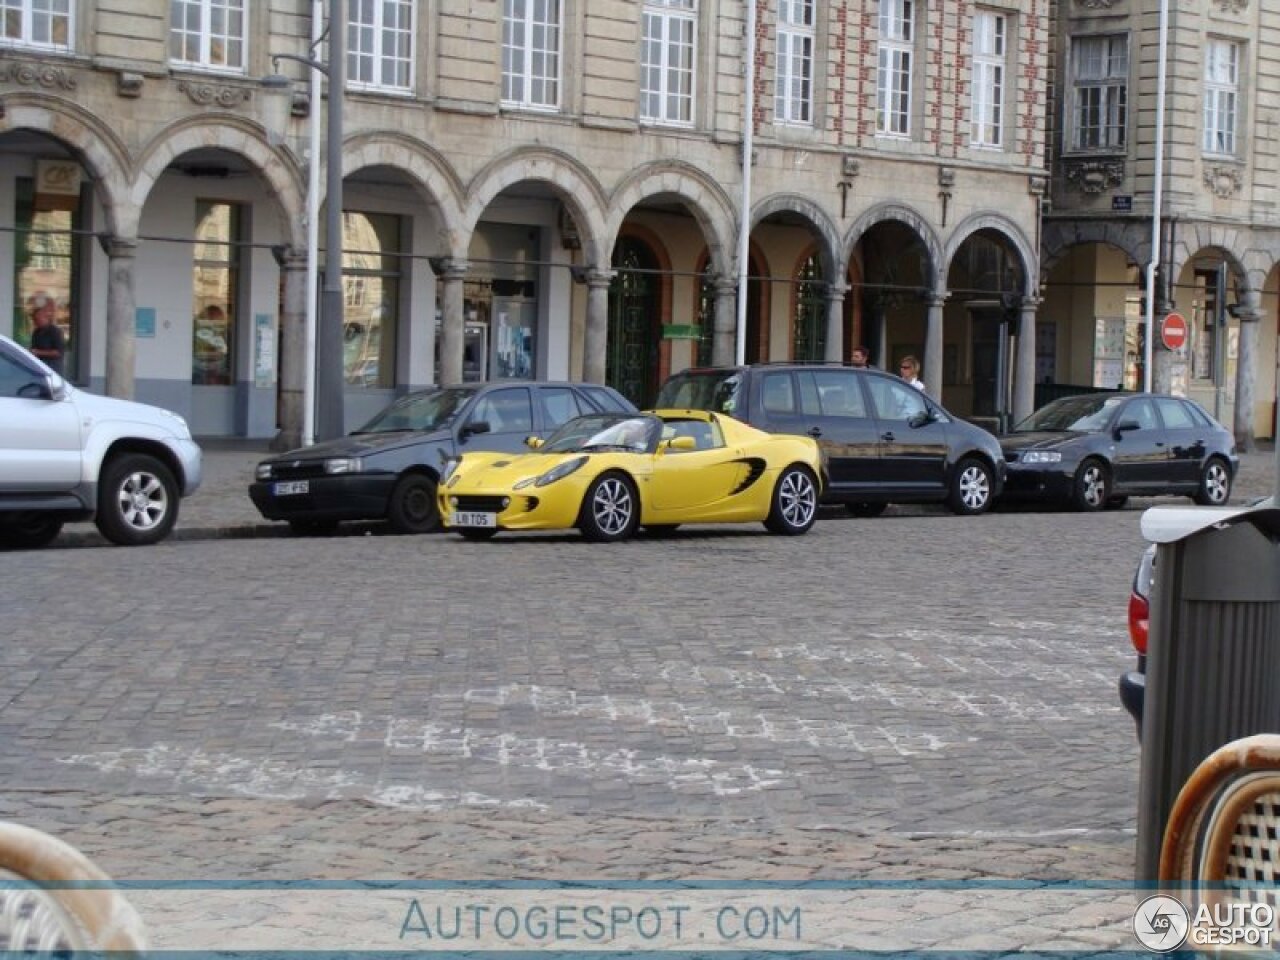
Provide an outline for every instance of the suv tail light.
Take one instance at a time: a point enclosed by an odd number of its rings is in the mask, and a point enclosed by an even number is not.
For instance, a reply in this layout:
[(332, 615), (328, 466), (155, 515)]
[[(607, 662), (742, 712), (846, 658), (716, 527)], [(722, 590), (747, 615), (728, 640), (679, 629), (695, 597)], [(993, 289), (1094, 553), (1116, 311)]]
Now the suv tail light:
[(1131, 641), (1136, 651), (1141, 655), (1145, 655), (1147, 650), (1150, 610), (1148, 599), (1136, 592), (1131, 592), (1128, 607), (1128, 624)]

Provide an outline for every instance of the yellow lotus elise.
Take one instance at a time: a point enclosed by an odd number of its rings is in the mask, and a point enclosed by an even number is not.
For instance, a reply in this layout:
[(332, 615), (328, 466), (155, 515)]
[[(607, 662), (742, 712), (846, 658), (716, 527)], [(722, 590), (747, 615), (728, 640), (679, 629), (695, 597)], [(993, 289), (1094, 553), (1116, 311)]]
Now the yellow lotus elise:
[(592, 414), (569, 421), (544, 442), (529, 437), (530, 453), (470, 453), (448, 463), (438, 488), (440, 513), (447, 527), (470, 539), (488, 539), (499, 531), (579, 529), (588, 540), (603, 542), (627, 539), (641, 527), (658, 534), (686, 523), (763, 522), (769, 531), (786, 536), (806, 533), (815, 522), (823, 475), (818, 445), (812, 438), (765, 433), (726, 416), (704, 411), (665, 410), (640, 414)]

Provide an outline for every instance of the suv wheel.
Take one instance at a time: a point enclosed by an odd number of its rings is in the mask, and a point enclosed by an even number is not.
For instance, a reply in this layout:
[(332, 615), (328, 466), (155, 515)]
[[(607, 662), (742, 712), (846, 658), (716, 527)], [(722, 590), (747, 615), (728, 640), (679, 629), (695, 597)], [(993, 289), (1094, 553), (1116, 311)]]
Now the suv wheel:
[(103, 536), (114, 543), (124, 546), (148, 545), (160, 541), (168, 535), (176, 522), (179, 502), (176, 483), (170, 470), (162, 462), (151, 456), (143, 454), (127, 454), (113, 458), (105, 464), (100, 479), (96, 525)]
[(56, 538), (63, 525), (63, 520), (46, 517), (39, 514), (14, 514), (8, 518), (0, 519), (0, 547), (15, 549), (33, 549), (45, 546)]
[(975, 515), (983, 513), (991, 506), (993, 485), (992, 472), (985, 462), (974, 457), (966, 457), (959, 462), (953, 472), (948, 503), (954, 513), (962, 515)]

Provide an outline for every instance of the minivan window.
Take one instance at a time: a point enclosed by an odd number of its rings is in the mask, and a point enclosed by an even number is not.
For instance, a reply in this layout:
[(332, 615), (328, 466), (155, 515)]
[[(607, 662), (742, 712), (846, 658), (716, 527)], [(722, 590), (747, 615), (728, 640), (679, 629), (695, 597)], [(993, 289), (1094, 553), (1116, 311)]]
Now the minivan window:
[(791, 374), (780, 372), (773, 372), (764, 374), (762, 385), (762, 406), (765, 412), (779, 414), (796, 414), (796, 399)]
[(670, 378), (661, 389), (655, 404), (656, 409), (694, 409), (711, 411), (736, 416), (739, 408), (742, 377), (740, 372), (732, 370), (709, 370), (680, 373)]
[(927, 410), (927, 405), (920, 391), (913, 387), (886, 377), (876, 376), (868, 381), (879, 419), (894, 421), (910, 421), (914, 416)]
[(856, 376), (848, 371), (816, 371), (812, 373), (817, 389), (824, 416), (863, 418), (867, 417), (867, 412), (861, 389)]

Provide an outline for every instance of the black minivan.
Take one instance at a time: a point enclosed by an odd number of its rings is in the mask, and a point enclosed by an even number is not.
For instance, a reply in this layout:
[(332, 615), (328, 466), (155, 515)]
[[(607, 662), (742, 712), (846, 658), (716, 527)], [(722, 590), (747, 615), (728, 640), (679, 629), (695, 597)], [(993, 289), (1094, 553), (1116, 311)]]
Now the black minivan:
[(944, 502), (957, 514), (978, 514), (987, 510), (1002, 491), (1006, 465), (997, 439), (985, 430), (955, 417), (921, 391), (898, 378), (877, 370), (834, 365), (760, 364), (742, 367), (686, 370), (670, 377), (660, 390), (655, 407), (662, 409), (690, 408), (724, 413), (768, 432), (809, 435), (818, 440), (826, 459), (827, 479), (824, 502), (845, 504), (854, 515), (875, 516), (890, 502)]

